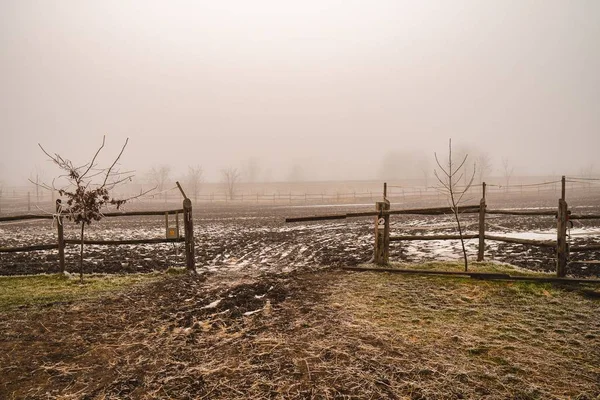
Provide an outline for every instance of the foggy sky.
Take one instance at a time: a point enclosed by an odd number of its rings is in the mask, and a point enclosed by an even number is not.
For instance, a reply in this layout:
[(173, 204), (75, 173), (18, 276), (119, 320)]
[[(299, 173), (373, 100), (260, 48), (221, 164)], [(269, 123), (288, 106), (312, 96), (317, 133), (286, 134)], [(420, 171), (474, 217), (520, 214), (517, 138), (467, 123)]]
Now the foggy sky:
[(501, 157), (508, 157), (518, 174), (574, 174), (594, 162), (596, 174), (600, 171), (600, 1), (328, 1), (72, 1), (47, 1), (3, 0), (0, 5), (0, 180), (20, 184), (36, 169), (49, 166), (37, 143), (76, 161), (86, 161), (107, 134), (107, 156), (116, 154), (127, 136), (131, 139), (122, 164), (142, 172), (157, 164), (172, 164), (175, 175), (184, 173), (188, 165), (203, 165), (207, 180), (218, 180), (220, 169), (231, 166), (241, 168), (249, 158), (259, 160), (262, 179), (284, 180), (301, 165), (305, 179), (377, 179), (386, 153), (421, 152), (433, 160), (433, 151), (444, 152), (450, 137), (455, 145), (490, 153), (497, 172)]

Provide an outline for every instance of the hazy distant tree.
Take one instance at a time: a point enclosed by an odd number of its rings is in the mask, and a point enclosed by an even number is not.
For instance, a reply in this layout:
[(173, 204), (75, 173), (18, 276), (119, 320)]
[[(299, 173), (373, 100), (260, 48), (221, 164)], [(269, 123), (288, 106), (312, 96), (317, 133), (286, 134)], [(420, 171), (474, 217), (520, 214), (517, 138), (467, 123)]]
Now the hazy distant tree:
[(434, 169), (434, 174), (441, 186), (438, 189), (447, 195), (449, 204), (453, 213), (457, 226), (460, 238), (464, 260), (465, 271), (468, 271), (468, 260), (464, 240), (462, 228), (459, 216), (460, 215), (459, 208), (465, 194), (471, 186), (475, 176), (476, 167), (473, 163), (472, 173), (468, 176), (466, 185), (459, 187), (459, 182), (466, 173), (466, 162), (469, 154), (465, 154), (461, 162), (457, 164), (453, 161), (451, 138), (449, 142), (448, 160), (443, 166), (440, 162), (436, 153), (434, 153), (436, 162), (438, 166), (440, 173), (438, 173), (438, 169)]
[(423, 179), (426, 190), (429, 184), (429, 180), (431, 171), (431, 165), (429, 161), (425, 156), (418, 161), (418, 167), (420, 171), (421, 175)]
[(301, 182), (305, 180), (305, 171), (303, 166), (297, 163), (293, 165), (292, 166), (288, 174), (287, 181), (290, 182)]
[(235, 196), (235, 191), (238, 184), (240, 180), (240, 174), (237, 168), (230, 167), (222, 170), (221, 172), (223, 184), (225, 185), (226, 194), (230, 200), (233, 200)]
[(380, 178), (386, 181), (398, 180), (408, 178), (420, 178), (424, 177), (427, 182), (431, 169), (431, 164), (429, 158), (426, 154), (412, 151), (388, 151), (382, 156), (379, 174)]
[(201, 185), (203, 181), (203, 168), (197, 164), (196, 166), (188, 166), (188, 171), (185, 180), (186, 184), (186, 188), (192, 196), (196, 202), (200, 191)]
[(45, 190), (41, 184), (39, 184), (45, 180), (45, 175), (44, 170), (39, 167), (39, 165), (36, 165), (34, 171), (31, 171), (29, 181), (34, 185), (35, 193), (36, 203), (39, 203), (41, 197), (43, 197), (43, 191)]
[(484, 152), (480, 153), (476, 159), (478, 174), (477, 172), (479, 183), (480, 184), (485, 181), (485, 180), (488, 175), (492, 170), (492, 164), (490, 155)]
[(260, 174), (260, 170), (261, 170), (259, 161), (256, 157), (252, 157), (245, 160), (242, 164), (242, 177), (244, 181), (252, 183), (257, 182)]
[(165, 195), (165, 200), (167, 196), (163, 193), (167, 184), (169, 180), (171, 171), (171, 167), (163, 164), (164, 165), (157, 165), (152, 167), (149, 173), (149, 178), (151, 182), (157, 189), (159, 196)]
[[(42, 151), (65, 173), (60, 177), (65, 177), (68, 182), (67, 187), (58, 190), (59, 195), (67, 198), (66, 203), (62, 203), (62, 212), (66, 214), (66, 218), (80, 226), (80, 238), (81, 242), (79, 262), (80, 280), (83, 280), (84, 230), (86, 225), (90, 225), (92, 221), (99, 221), (103, 216), (101, 209), (109, 205), (114, 205), (117, 209), (129, 199), (117, 199), (111, 196), (110, 192), (119, 185), (130, 180), (134, 175), (130, 172), (119, 172), (117, 164), (127, 145), (128, 139), (124, 143), (120, 152), (108, 168), (98, 168), (95, 160), (105, 145), (105, 136), (101, 144), (90, 161), (80, 166), (76, 166), (69, 160), (56, 153), (50, 154), (39, 144)], [(48, 190), (54, 189), (54, 180), (51, 186), (41, 182), (40, 185)]]
[(505, 187), (505, 191), (508, 191), (509, 183), (514, 171), (514, 167), (510, 165), (508, 158), (502, 158), (502, 170), (504, 181)]

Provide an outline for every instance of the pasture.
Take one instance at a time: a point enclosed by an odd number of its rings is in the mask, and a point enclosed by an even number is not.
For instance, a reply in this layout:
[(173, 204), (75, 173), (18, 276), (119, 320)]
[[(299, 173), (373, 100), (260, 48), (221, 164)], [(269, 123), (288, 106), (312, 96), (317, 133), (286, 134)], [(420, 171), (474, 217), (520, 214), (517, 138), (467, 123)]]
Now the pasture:
[[(513, 399), (556, 398), (597, 399), (600, 394), (600, 292), (597, 285), (480, 281), (471, 279), (345, 271), (338, 267), (368, 266), (373, 254), (373, 216), (349, 220), (285, 224), (285, 217), (374, 210), (374, 204), (346, 202), (335, 204), (258, 204), (229, 202), (193, 204), (197, 276), (170, 272), (186, 265), (182, 243), (85, 247), (85, 283), (81, 286), (69, 277), (59, 277), (56, 250), (0, 254), (0, 274), (10, 276), (0, 279), (0, 330), (0, 398), (62, 399), (245, 398), (388, 398), (392, 399), (467, 398)], [(485, 263), (472, 263), (472, 270), (541, 276), (555, 275), (555, 250), (486, 240)], [(392, 266), (458, 271), (459, 241), (412, 241), (395, 243), (390, 248)], [(90, 240), (111, 240), (164, 237), (164, 217), (138, 216), (106, 219), (89, 227), (85, 235)], [(489, 216), (486, 222), (488, 231), (498, 235), (556, 239), (556, 218), (549, 216)], [(0, 224), (3, 247), (54, 242), (56, 228), (49, 219)], [(404, 235), (455, 233), (450, 216), (392, 216), (391, 231)], [(489, 199), (495, 208), (556, 208), (556, 197), (523, 194)], [(598, 278), (597, 253), (575, 253), (567, 266), (569, 276)], [(598, 220), (577, 220), (570, 231), (570, 241), (581, 246), (600, 243)], [(577, 212), (599, 213), (600, 199), (582, 194), (568, 203)], [(391, 207), (440, 206), (438, 199), (399, 198)], [(77, 246), (66, 246), (67, 271), (76, 271)], [(463, 215), (468, 234), (477, 231), (477, 215)], [(470, 258), (477, 257), (477, 239), (467, 242)], [(66, 223), (65, 237), (76, 237), (77, 231)], [(133, 205), (143, 209), (163, 207), (162, 203)]]

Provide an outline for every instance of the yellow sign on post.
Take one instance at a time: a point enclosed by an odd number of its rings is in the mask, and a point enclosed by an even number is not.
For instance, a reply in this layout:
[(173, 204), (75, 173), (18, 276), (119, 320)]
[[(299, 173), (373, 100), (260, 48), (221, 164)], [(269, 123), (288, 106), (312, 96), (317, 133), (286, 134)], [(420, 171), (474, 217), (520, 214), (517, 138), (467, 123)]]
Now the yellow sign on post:
[(176, 213), (176, 226), (174, 227), (170, 227), (169, 225), (168, 216), (168, 212), (165, 212), (165, 218), (166, 238), (169, 239), (178, 239), (179, 237), (179, 226), (178, 213)]
[(179, 237), (177, 230), (175, 228), (169, 227), (167, 230), (167, 235), (166, 235), (168, 239), (175, 239)]

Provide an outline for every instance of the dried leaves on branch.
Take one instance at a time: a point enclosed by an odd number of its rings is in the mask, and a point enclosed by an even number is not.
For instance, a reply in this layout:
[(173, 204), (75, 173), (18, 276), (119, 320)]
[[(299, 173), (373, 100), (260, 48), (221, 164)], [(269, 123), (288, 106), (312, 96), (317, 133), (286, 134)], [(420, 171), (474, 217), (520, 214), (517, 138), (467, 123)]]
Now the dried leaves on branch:
[(119, 185), (132, 179), (134, 171), (127, 171), (121, 172), (118, 167), (118, 163), (128, 143), (127, 138), (119, 153), (109, 167), (99, 169), (97, 159), (105, 145), (105, 137), (103, 137), (102, 143), (90, 161), (80, 166), (76, 166), (73, 162), (57, 153), (51, 154), (39, 143), (41, 149), (49, 158), (55, 164), (64, 172), (58, 179), (65, 179), (68, 183), (65, 187), (58, 189), (54, 187), (57, 178), (52, 181), (52, 186), (33, 182), (47, 189), (58, 191), (60, 196), (66, 197), (66, 203), (62, 203), (60, 199), (56, 201), (60, 206), (59, 213), (81, 227), (81, 247), (79, 265), (81, 279), (83, 279), (83, 250), (84, 228), (92, 222), (101, 220), (103, 216), (102, 209), (111, 205), (118, 209), (129, 200), (142, 196), (153, 189), (127, 199), (118, 199), (111, 196), (110, 192)]

